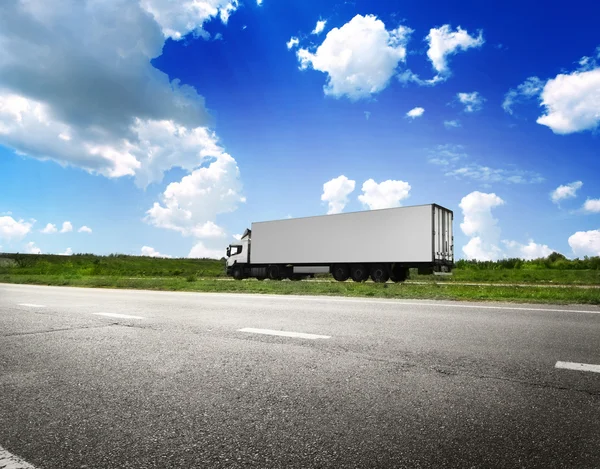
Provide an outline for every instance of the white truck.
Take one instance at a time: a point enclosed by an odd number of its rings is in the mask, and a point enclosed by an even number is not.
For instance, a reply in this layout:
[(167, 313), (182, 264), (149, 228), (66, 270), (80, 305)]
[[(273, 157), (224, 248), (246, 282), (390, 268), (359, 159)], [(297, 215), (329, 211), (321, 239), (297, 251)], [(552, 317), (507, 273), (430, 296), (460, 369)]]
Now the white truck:
[(381, 283), (389, 281), (402, 282), (408, 277), (409, 268), (418, 268), (420, 273), (450, 272), (454, 264), (453, 243), (453, 211), (436, 204), (411, 206), (252, 223), (251, 229), (246, 229), (240, 241), (227, 247), (226, 274), (238, 280), (250, 278), (278, 280), (283, 279), (299, 280), (320, 273), (330, 273), (338, 281), (345, 281), (351, 278), (354, 282), (365, 282), (369, 277), (375, 282)]

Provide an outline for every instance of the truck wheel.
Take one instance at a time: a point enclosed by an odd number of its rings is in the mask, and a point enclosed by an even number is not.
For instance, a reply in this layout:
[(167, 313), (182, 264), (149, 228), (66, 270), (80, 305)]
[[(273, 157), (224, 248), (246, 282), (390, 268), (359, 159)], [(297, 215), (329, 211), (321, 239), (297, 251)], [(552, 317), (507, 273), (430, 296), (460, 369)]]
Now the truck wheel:
[(390, 277), (392, 281), (397, 283), (400, 282), (404, 282), (408, 277), (408, 268), (403, 267), (398, 265), (395, 265), (392, 270), (391, 272), (391, 276)]
[(337, 265), (333, 267), (332, 272), (333, 277), (336, 281), (343, 282), (347, 280), (350, 276), (350, 270), (347, 265), (340, 264), (342, 265)]
[(244, 277), (243, 271), (242, 267), (238, 266), (235, 266), (232, 271), (232, 275), (235, 280), (242, 280)]
[(351, 271), (351, 276), (353, 281), (356, 282), (365, 282), (368, 277), (369, 273), (365, 266), (360, 264), (352, 266)]
[(372, 267), (370, 275), (372, 280), (377, 283), (386, 283), (389, 279), (390, 276), (388, 270), (383, 264), (378, 264)]
[(280, 270), (278, 266), (276, 265), (270, 265), (268, 269), (267, 274), (269, 279), (274, 280), (279, 280), (281, 277)]

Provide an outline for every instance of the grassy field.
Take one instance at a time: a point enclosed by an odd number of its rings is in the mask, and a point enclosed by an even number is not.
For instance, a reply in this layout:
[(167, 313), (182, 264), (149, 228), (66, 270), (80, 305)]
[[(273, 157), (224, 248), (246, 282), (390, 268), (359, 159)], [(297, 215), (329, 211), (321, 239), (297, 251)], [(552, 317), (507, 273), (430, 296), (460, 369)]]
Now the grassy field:
[[(109, 256), (79, 255), (67, 256), (43, 255), (0, 254), (0, 282), (89, 287), (209, 292), (236, 292), (270, 294), (326, 295), (361, 297), (505, 301), (568, 304), (600, 304), (600, 288), (582, 288), (600, 286), (600, 269), (588, 269), (588, 265), (579, 263), (574, 269), (561, 260), (522, 263), (517, 268), (497, 263), (471, 263), (459, 262), (451, 277), (412, 275), (410, 280), (403, 284), (384, 284), (323, 281), (318, 282), (264, 281), (248, 280), (237, 282), (225, 278), (224, 261), (195, 259), (170, 259), (117, 255)], [(484, 283), (490, 285), (465, 285), (460, 283)], [(507, 284), (526, 284), (525, 287)], [(323, 280), (332, 278), (324, 275)]]

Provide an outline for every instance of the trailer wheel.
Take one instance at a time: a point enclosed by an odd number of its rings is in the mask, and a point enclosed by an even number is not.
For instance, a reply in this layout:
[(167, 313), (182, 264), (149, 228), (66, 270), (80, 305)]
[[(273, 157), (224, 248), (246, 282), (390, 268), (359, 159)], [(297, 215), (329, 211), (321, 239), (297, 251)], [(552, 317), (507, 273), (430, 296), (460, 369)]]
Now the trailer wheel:
[(362, 282), (366, 281), (369, 275), (369, 273), (367, 269), (364, 265), (360, 264), (356, 264), (358, 265), (353, 265), (351, 269), (351, 276), (353, 281), (356, 282)]
[(275, 265), (272, 265), (268, 267), (268, 269), (267, 274), (269, 279), (274, 280), (279, 280), (281, 277), (279, 266)]
[(332, 269), (332, 274), (335, 280), (338, 281), (343, 282), (347, 280), (350, 276), (350, 270), (347, 265), (341, 264), (339, 265), (335, 265)]
[(372, 280), (377, 283), (386, 283), (390, 277), (388, 269), (383, 264), (377, 264), (372, 267), (370, 275)]
[(242, 267), (238, 266), (234, 266), (232, 270), (232, 275), (235, 280), (243, 280), (244, 276), (243, 270)]
[(401, 265), (395, 265), (392, 269), (390, 277), (392, 281), (397, 283), (400, 282), (404, 282), (408, 277), (408, 272), (409, 274), (408, 268), (400, 266)]

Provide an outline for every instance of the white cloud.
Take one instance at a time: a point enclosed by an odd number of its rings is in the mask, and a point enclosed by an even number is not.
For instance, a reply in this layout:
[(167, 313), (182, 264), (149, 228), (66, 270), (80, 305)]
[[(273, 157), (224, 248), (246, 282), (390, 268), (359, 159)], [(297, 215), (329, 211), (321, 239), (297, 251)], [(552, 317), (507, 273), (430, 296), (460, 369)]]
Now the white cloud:
[(16, 220), (11, 216), (0, 216), (0, 239), (10, 241), (15, 240), (19, 240), (26, 236), (31, 230), (33, 223), (27, 222), (23, 220)]
[(321, 197), (322, 201), (327, 202), (329, 207), (328, 214), (334, 214), (342, 212), (348, 202), (348, 195), (354, 191), (355, 187), (355, 180), (349, 180), (346, 176), (342, 175), (323, 184), (323, 193)]
[(63, 253), (59, 253), (59, 255), (67, 256), (71, 256), (73, 253), (72, 249), (69, 246)]
[(208, 37), (208, 33), (202, 29), (204, 23), (213, 18), (219, 17), (223, 23), (227, 23), (230, 14), (237, 9), (239, 2), (236, 0), (181, 0), (176, 2), (169, 0), (141, 0), (140, 4), (145, 10), (153, 16), (157, 23), (161, 26), (163, 34), (167, 37), (177, 40), (191, 32), (198, 36)]
[(371, 112), (369, 111), (364, 111), (364, 113), (366, 120), (370, 120), (369, 119), (371, 115)]
[[(484, 193), (476, 191), (464, 196), (459, 205), (462, 210), (464, 217), (460, 227), (464, 234), (471, 238), (463, 248), (463, 252), (467, 259), (475, 259), (481, 261), (497, 260), (503, 258), (509, 258), (534, 259), (550, 255), (554, 251), (546, 245), (535, 243), (533, 239), (524, 244), (510, 240), (500, 240), (501, 231), (497, 219), (492, 215), (492, 210), (505, 204), (504, 200), (494, 193)], [(501, 243), (506, 249), (500, 248)]]
[(114, 0), (103, 2), (92, 0), (66, 0), (57, 5), (41, 0), (31, 0), (21, 3), (14, 0), (0, 2), (0, 139), (0, 143), (24, 155), (44, 160), (49, 159), (64, 165), (72, 165), (109, 177), (133, 176), (138, 186), (161, 181), (163, 173), (176, 166), (190, 172), (207, 162), (207, 156), (214, 152), (215, 135), (207, 129), (213, 122), (204, 105), (204, 100), (192, 86), (183, 85), (152, 66), (151, 60), (161, 55), (166, 37), (178, 38), (188, 33), (203, 34), (202, 25), (215, 17), (226, 23), (229, 14), (237, 8), (237, 1), (215, 0), (173, 2), (166, 0), (144, 0), (137, 2)]
[(161, 196), (161, 202), (155, 202), (152, 208), (147, 211), (146, 221), (155, 226), (180, 232), (185, 235), (200, 235), (213, 234), (217, 232), (215, 224), (206, 224), (213, 221), (218, 214), (235, 211), (239, 203), (244, 203), (246, 199), (241, 194), (242, 188), (236, 161), (229, 154), (221, 153), (208, 166), (196, 169), (179, 182), (170, 183)]
[(71, 223), (72, 222), (67, 221), (63, 222), (62, 228), (60, 232), (61, 233), (65, 233), (70, 232), (74, 229)]
[(233, 237), (235, 240), (240, 241), (243, 235), (241, 234), (234, 234)]
[(438, 74), (443, 76), (449, 74), (448, 61), (448, 57), (461, 51), (465, 51), (470, 48), (477, 48), (482, 46), (484, 42), (481, 31), (477, 37), (469, 35), (467, 31), (462, 29), (459, 25), (455, 32), (450, 29), (450, 25), (446, 24), (439, 28), (432, 28), (426, 38), (429, 43), (429, 48), (427, 54), (434, 68)]
[(25, 245), (25, 253), (28, 254), (40, 254), (42, 253), (41, 249), (36, 246), (34, 242), (30, 242)]
[(201, 258), (216, 259), (220, 259), (225, 256), (225, 249), (219, 250), (206, 247), (203, 243), (199, 241), (193, 247), (190, 252), (188, 256), (190, 258)]
[(264, 0), (256, 0), (257, 5), (260, 6), (262, 5), (263, 1)]
[(581, 188), (583, 184), (582, 181), (576, 181), (566, 185), (562, 185), (556, 188), (551, 194), (551, 200), (555, 203), (568, 198), (575, 198), (577, 190)]
[(465, 235), (471, 238), (465, 247), (463, 247), (463, 252), (468, 259), (487, 260), (495, 260), (501, 256), (501, 250), (498, 245), (500, 237), (500, 229), (498, 226), (497, 221), (492, 214), (492, 209), (504, 205), (504, 201), (500, 197), (493, 193), (483, 193), (475, 191), (462, 198), (459, 206), (462, 210), (464, 217), (464, 221), (459, 225)]
[(302, 48), (297, 51), (301, 69), (312, 68), (327, 74), (327, 83), (324, 87), (324, 94), (338, 98), (345, 95), (352, 100), (366, 98), (380, 92), (388, 86), (390, 80), (397, 72), (398, 64), (406, 59), (406, 44), (412, 30), (403, 26), (388, 31), (384, 23), (373, 15), (362, 16), (357, 14), (354, 18), (340, 28), (334, 28), (328, 32), (323, 42), (314, 53)]
[(92, 229), (84, 225), (80, 228), (79, 228), (78, 232), (83, 233), (92, 233)]
[(444, 126), (447, 128), (458, 128), (462, 126), (459, 120), (447, 120), (449, 121), (444, 121)]
[(543, 182), (543, 177), (537, 173), (515, 169), (510, 169), (494, 168), (474, 163), (459, 167), (457, 167), (446, 172), (445, 175), (459, 179), (472, 179), (486, 184), (493, 183), (518, 184), (534, 184)]
[(600, 199), (587, 199), (583, 206), (583, 210), (586, 212), (591, 213), (600, 213)]
[(294, 47), (298, 46), (299, 42), (299, 39), (296, 37), (291, 37), (289, 41), (286, 44), (288, 49), (292, 49)]
[(430, 155), (428, 159), (429, 163), (447, 167), (456, 164), (460, 160), (468, 157), (468, 155), (464, 152), (464, 148), (462, 145), (448, 144), (438, 145), (434, 149), (430, 151)]
[(223, 229), (211, 221), (206, 221), (203, 225), (195, 226), (191, 231), (194, 236), (198, 238), (216, 238), (225, 237), (226, 235)]
[(317, 21), (316, 25), (312, 33), (313, 34), (317, 35), (321, 33), (324, 29), (327, 21), (325, 20), (321, 20)]
[(56, 225), (49, 223), (48, 223), (45, 228), (41, 230), (42, 233), (47, 234), (52, 234), (57, 232), (58, 231)]
[(537, 123), (549, 127), (555, 134), (567, 134), (597, 129), (600, 124), (600, 68), (587, 71), (577, 71), (570, 74), (560, 74), (546, 83), (541, 94), (542, 104), (545, 108), (545, 113), (537, 119)]
[(401, 206), (402, 201), (409, 197), (411, 187), (409, 183), (399, 180), (387, 180), (377, 184), (372, 178), (363, 183), (362, 190), (364, 193), (357, 198), (363, 205), (368, 206), (371, 210), (397, 207)]
[(507, 250), (503, 257), (518, 258), (528, 260), (544, 258), (552, 254), (553, 250), (546, 245), (538, 244), (531, 240), (526, 245), (515, 241), (509, 241), (503, 240), (503, 244), (506, 246)]
[(421, 117), (424, 113), (424, 108), (420, 107), (416, 107), (408, 111), (406, 115), (411, 118), (414, 119), (417, 117)]
[(464, 111), (470, 113), (478, 111), (483, 108), (483, 102), (486, 100), (477, 92), (468, 93), (458, 92), (457, 97), (460, 103), (464, 105)]
[(574, 254), (578, 256), (583, 256), (587, 255), (592, 256), (600, 256), (600, 228), (599, 230), (581, 231), (575, 233), (568, 238), (568, 242), (573, 251)]
[(502, 106), (505, 111), (510, 114), (514, 113), (512, 108), (514, 104), (522, 100), (522, 98), (530, 98), (539, 95), (543, 88), (543, 82), (537, 77), (533, 76), (528, 78), (525, 82), (521, 84), (515, 89), (511, 89), (505, 96)]
[(163, 254), (157, 251), (152, 247), (147, 246), (143, 246), (141, 249), (141, 256), (152, 257), (171, 258), (171, 256)]

